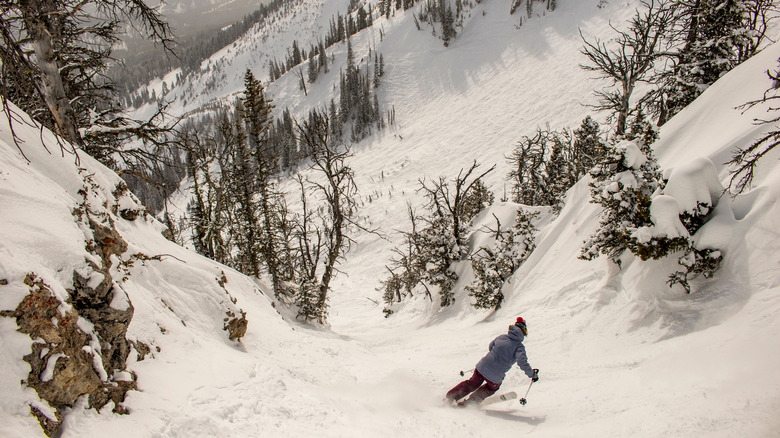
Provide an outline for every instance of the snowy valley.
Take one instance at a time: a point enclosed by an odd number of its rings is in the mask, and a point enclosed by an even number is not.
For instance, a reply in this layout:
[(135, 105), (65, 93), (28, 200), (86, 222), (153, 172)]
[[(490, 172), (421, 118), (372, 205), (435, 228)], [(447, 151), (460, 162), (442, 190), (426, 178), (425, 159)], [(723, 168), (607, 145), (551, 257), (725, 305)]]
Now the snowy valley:
[[(356, 58), (370, 64), (379, 52), (387, 66), (375, 93), (384, 112), (392, 110), (395, 122), (351, 145), (349, 160), (359, 192), (357, 222), (380, 233), (358, 232), (332, 283), (326, 325), (304, 321), (275, 297), (269, 277), (252, 278), (163, 238), (164, 225), (146, 211), (115, 173), (85, 154), (62, 153), (54, 135), (17, 110), (0, 116), (0, 366), (0, 437), (43, 436), (39, 416), (54, 420), (59, 413), (26, 384), (31, 368), (24, 356), (41, 365), (40, 383), (66, 378), (46, 331), (36, 340), (18, 330), (15, 311), (34, 289), (50, 291), (51, 327), (79, 328), (89, 345), (76, 350), (105, 374), (98, 336), (103, 329), (83, 316), (72, 322), (74, 277), (93, 290), (108, 277), (113, 288), (106, 309), (133, 311), (125, 331), (127, 355), (123, 374), (98, 375), (92, 389), (130, 386), (121, 402), (107, 399), (98, 412), (85, 395), (60, 412), (60, 437), (312, 436), (317, 437), (587, 436), (765, 437), (778, 436), (780, 404), (780, 233), (780, 151), (774, 150), (760, 161), (751, 188), (736, 196), (724, 191), (731, 178), (728, 162), (735, 152), (776, 127), (755, 122), (772, 116), (767, 103), (747, 109), (737, 107), (762, 97), (773, 84), (766, 71), (777, 71), (780, 45), (772, 44), (719, 79), (661, 128), (652, 149), (667, 183), (662, 195), (687, 211), (706, 201), (715, 207), (693, 238), (699, 246), (718, 249), (724, 260), (712, 278), (692, 279), (690, 293), (666, 281), (679, 268), (677, 256), (647, 261), (626, 252), (619, 268), (605, 256), (589, 261), (579, 259), (583, 245), (598, 228), (602, 206), (590, 202), (592, 177), (586, 175), (567, 191), (561, 212), (537, 206), (535, 250), (502, 286), (504, 297), (499, 310), (475, 309), (466, 288), (475, 278), (468, 260), (455, 262), (454, 303), (446, 307), (420, 293), (395, 305), (387, 318), (382, 288), (393, 253), (409, 229), (407, 204), (419, 209), (426, 203), (420, 180), (453, 179), (476, 160), (483, 170), (496, 166), (483, 180), (497, 200), (473, 219), (467, 243), (470, 252), (491, 240), (489, 229), (512, 223), (520, 206), (509, 200), (511, 163), (506, 159), (520, 140), (548, 124), (552, 129), (577, 128), (586, 115), (605, 118), (586, 106), (605, 82), (583, 68), (582, 37), (609, 41), (640, 5), (634, 0), (558, 0), (554, 12), (540, 5), (530, 18), (522, 10), (509, 15), (510, 2), (469, 2), (456, 37), (444, 47), (437, 27), (417, 20), (421, 4), (375, 20), (349, 39)], [(348, 65), (346, 41), (327, 47), (330, 66), (303, 94), (293, 70), (269, 82), (268, 62), (286, 57), (294, 41), (315, 45), (335, 15), (347, 11), (347, 0), (300, 0), (206, 60), (198, 72), (180, 78), (175, 71), (145, 88), (172, 101), (168, 111), (196, 119), (219, 105), (230, 106), (242, 95), (247, 68), (261, 79), (278, 112), (287, 109), (296, 120), (338, 98), (339, 72)], [(529, 323), (525, 344), (531, 366), (541, 370), (523, 405), (514, 400), (479, 408), (456, 409), (444, 402), (444, 394), (475, 366), (489, 346), (520, 315)], [(647, 236), (683, 234), (675, 210), (658, 201)], [(186, 217), (193, 182), (186, 177), (168, 209), (174, 217)], [(301, 209), (297, 183), (290, 172), (277, 181), (292, 209)], [(526, 393), (530, 381), (516, 368), (509, 373), (500, 390)], [(111, 252), (100, 244), (100, 225), (115, 230), (126, 245)], [(132, 108), (139, 119), (154, 112), (154, 104)], [(314, 175), (303, 163), (301, 174)]]

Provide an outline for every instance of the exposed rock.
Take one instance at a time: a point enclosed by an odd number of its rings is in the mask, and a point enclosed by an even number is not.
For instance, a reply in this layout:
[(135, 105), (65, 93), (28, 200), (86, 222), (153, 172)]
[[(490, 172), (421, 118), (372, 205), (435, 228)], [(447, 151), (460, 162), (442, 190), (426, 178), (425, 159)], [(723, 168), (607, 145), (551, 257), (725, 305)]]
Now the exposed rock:
[(117, 185), (112, 194), (117, 201), (112, 210), (114, 214), (117, 214), (124, 219), (130, 221), (134, 221), (144, 212), (144, 208), (133, 198), (132, 207), (121, 208), (118, 204), (122, 204), (119, 200), (124, 197), (133, 197), (127, 185), (124, 181), (120, 181)]
[(244, 336), (246, 333), (248, 325), (248, 321), (246, 318), (246, 311), (240, 310), (241, 315), (240, 317), (236, 316), (234, 312), (228, 310), (225, 320), (224, 330), (229, 331), (229, 340), (238, 340), (240, 343), (240, 338)]
[[(124, 373), (131, 378), (112, 382), (113, 370), (122, 370), (129, 348), (121, 347), (129, 320), (132, 315), (132, 306), (121, 315), (125, 322), (116, 319), (115, 313), (107, 318), (107, 310), (85, 309), (80, 310), (75, 306), (64, 306), (52, 293), (49, 287), (34, 274), (30, 272), (23, 282), (31, 288), (29, 294), (20, 302), (15, 310), (2, 312), (2, 316), (15, 318), (19, 332), (27, 334), (34, 340), (31, 346), (31, 353), (22, 358), (30, 365), (31, 370), (24, 383), (36, 391), (40, 399), (47, 401), (54, 410), (56, 418), (49, 418), (37, 408), (31, 407), (31, 412), (39, 421), (45, 433), (49, 436), (56, 433), (62, 420), (62, 410), (73, 405), (80, 396), (87, 395), (90, 407), (98, 410), (112, 400), (115, 405), (114, 412), (125, 413), (126, 409), (120, 405), (124, 400), (126, 392), (136, 387), (134, 373)], [(99, 348), (95, 345), (93, 334), (85, 332), (79, 325), (79, 317), (98, 322), (95, 326)]]
[(92, 247), (88, 249), (100, 256), (103, 260), (103, 265), (106, 270), (111, 267), (110, 255), (119, 255), (127, 251), (128, 245), (116, 230), (111, 219), (108, 217), (110, 227), (102, 225), (89, 217), (89, 223), (90, 227), (93, 231), (93, 243)]
[(133, 221), (137, 219), (140, 215), (142, 212), (142, 210), (134, 209), (122, 209), (120, 210), (119, 211), (119, 215), (124, 219), (129, 221)]
[(131, 344), (136, 351), (137, 352), (137, 356), (136, 360), (140, 362), (144, 360), (145, 358), (151, 351), (150, 347), (146, 343), (139, 341), (130, 341)]
[(130, 351), (131, 344), (125, 337), (127, 329), (135, 309), (127, 299), (127, 309), (116, 309), (111, 306), (115, 293), (125, 293), (116, 289), (107, 271), (95, 271), (92, 275), (103, 275), (105, 279), (95, 288), (89, 287), (89, 280), (81, 276), (78, 272), (74, 272), (74, 288), (68, 290), (72, 304), (79, 314), (92, 322), (101, 340), (102, 359), (105, 365), (111, 369), (124, 369), (126, 359)]
[(31, 414), (37, 418), (45, 434), (50, 437), (55, 433), (56, 433), (59, 428), (62, 417), (61, 413), (57, 412), (57, 418), (54, 420), (50, 419), (43, 414), (37, 407), (30, 406)]

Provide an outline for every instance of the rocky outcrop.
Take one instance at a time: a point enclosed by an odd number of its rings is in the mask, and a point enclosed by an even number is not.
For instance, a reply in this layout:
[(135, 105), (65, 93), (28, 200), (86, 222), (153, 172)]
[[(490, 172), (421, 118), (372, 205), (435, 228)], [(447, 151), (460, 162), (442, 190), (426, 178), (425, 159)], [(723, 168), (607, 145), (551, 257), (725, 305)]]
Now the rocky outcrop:
[(73, 271), (71, 286), (66, 285), (67, 297), (58, 296), (52, 293), (52, 288), (34, 273), (29, 273), (23, 281), (29, 288), (29, 293), (13, 311), (3, 311), (2, 316), (15, 318), (19, 331), (29, 335), (32, 340), (30, 353), (23, 358), (30, 366), (30, 373), (23, 383), (36, 391), (40, 399), (47, 401), (52, 410), (31, 406), (31, 414), (37, 418), (45, 433), (50, 436), (57, 433), (63, 418), (64, 409), (73, 406), (77, 399), (86, 395), (89, 407), (99, 410), (113, 401), (113, 413), (126, 414), (127, 410), (122, 404), (128, 391), (136, 388), (136, 374), (126, 371), (126, 360), (134, 345), (142, 346), (139, 359), (150, 350), (144, 343), (133, 343), (126, 338), (127, 330), (135, 311), (129, 298), (113, 279), (111, 273), (112, 263), (128, 250), (128, 244), (116, 230), (114, 220), (123, 217), (133, 221), (138, 216), (133, 212), (141, 210), (132, 202), (122, 202), (126, 208), (119, 208), (120, 201), (116, 195), (127, 196), (126, 187), (119, 187), (114, 192), (114, 199), (104, 197), (104, 193), (89, 174), (84, 174), (84, 186), (78, 193), (84, 197), (72, 212), (85, 235), (87, 256), (84, 263)]
[(54, 412), (54, 419), (32, 406), (30, 411), (39, 421), (45, 433), (51, 437), (58, 429), (63, 417), (63, 408), (72, 407), (79, 397), (87, 395), (89, 406), (98, 410), (110, 401), (114, 401), (114, 412), (125, 414), (126, 410), (122, 405), (127, 391), (135, 388), (135, 374), (120, 371), (111, 364), (116, 352), (102, 337), (96, 323), (93, 332), (90, 322), (73, 306), (63, 305), (54, 295), (49, 286), (31, 272), (23, 282), (30, 288), (29, 293), (13, 311), (3, 311), (2, 316), (15, 318), (19, 331), (29, 335), (34, 341), (31, 345), (31, 353), (23, 357), (31, 369), (27, 379), (22, 382), (36, 391), (40, 399), (47, 401)]
[[(102, 360), (111, 369), (124, 369), (126, 359), (132, 346), (125, 336), (134, 311), (132, 304), (124, 292), (116, 287), (110, 273), (112, 255), (119, 256), (127, 250), (127, 244), (113, 227), (103, 226), (90, 218), (89, 223), (93, 232), (92, 251), (101, 258), (102, 264), (98, 266), (89, 261), (90, 273), (88, 277), (75, 270), (73, 277), (73, 288), (68, 290), (71, 304), (81, 315), (93, 323), (101, 341)], [(112, 306), (115, 299), (121, 304)]]

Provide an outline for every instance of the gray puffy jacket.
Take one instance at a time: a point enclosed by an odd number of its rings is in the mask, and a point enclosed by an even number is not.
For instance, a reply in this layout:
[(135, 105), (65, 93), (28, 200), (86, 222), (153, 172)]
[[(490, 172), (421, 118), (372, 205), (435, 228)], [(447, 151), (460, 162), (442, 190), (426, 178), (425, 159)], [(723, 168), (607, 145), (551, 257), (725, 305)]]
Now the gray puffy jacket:
[(521, 330), (518, 326), (512, 325), (507, 334), (501, 335), (494, 339), (489, 346), (489, 353), (482, 358), (476, 365), (476, 370), (489, 381), (495, 383), (502, 383), (507, 371), (516, 363), (525, 373), (529, 378), (533, 378), (534, 374), (533, 370), (528, 362), (524, 346), (522, 343), (524, 336)]

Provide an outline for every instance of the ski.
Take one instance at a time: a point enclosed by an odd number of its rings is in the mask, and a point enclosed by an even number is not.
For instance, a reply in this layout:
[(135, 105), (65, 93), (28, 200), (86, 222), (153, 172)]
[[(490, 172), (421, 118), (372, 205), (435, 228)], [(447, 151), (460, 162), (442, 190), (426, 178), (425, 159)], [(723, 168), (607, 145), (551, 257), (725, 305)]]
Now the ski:
[(489, 397), (482, 401), (481, 404), (483, 406), (492, 404), (517, 398), (517, 393), (513, 391), (506, 393)]

